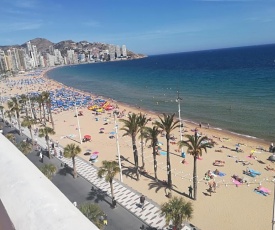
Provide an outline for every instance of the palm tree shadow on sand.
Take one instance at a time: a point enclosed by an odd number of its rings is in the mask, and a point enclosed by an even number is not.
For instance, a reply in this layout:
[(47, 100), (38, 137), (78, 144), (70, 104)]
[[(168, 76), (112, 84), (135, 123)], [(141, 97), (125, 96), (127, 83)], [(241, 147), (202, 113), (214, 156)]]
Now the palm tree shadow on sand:
[[(188, 198), (190, 198), (187, 193), (181, 192), (179, 191), (176, 185), (173, 185), (173, 186), (170, 190), (167, 185), (164, 181), (157, 180), (156, 182), (155, 180), (153, 181), (148, 184), (149, 188), (149, 190), (154, 189), (155, 189), (155, 193), (157, 193), (162, 189), (164, 189), (165, 193), (165, 197), (166, 195), (168, 198), (168, 193), (170, 193), (172, 191), (180, 195), (184, 196)], [(150, 175), (148, 178), (152, 178)]]
[(130, 177), (132, 179), (137, 180), (136, 177), (136, 169), (133, 167), (129, 167), (123, 166), (122, 173), (123, 174), (127, 177)]

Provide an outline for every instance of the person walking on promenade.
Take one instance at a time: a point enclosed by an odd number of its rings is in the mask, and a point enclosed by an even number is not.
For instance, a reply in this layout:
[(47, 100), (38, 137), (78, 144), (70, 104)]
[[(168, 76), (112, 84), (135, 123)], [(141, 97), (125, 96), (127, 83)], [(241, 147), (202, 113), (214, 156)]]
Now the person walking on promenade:
[(104, 215), (103, 224), (107, 226), (108, 224), (107, 215), (106, 214)]
[(189, 191), (189, 197), (192, 198), (192, 193), (193, 189), (191, 185), (188, 187)]
[(140, 198), (140, 205), (142, 209), (144, 209), (145, 197), (143, 194)]
[(39, 154), (41, 162), (42, 164), (43, 162), (43, 155), (41, 150), (40, 152), (40, 156)]

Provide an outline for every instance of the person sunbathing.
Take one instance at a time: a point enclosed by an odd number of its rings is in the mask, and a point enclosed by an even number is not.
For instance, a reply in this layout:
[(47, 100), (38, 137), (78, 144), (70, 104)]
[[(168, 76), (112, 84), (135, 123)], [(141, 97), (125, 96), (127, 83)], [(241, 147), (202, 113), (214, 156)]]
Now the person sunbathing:
[(268, 171), (275, 171), (275, 169), (269, 165), (264, 168)]
[(232, 177), (232, 178), (241, 183), (244, 183), (244, 180), (238, 176), (234, 174)]
[(216, 175), (219, 175), (220, 172), (218, 172), (220, 171), (216, 169), (213, 173)]
[(254, 190), (263, 194), (264, 195), (269, 195), (270, 193), (271, 192), (267, 189), (261, 186), (258, 186), (258, 187), (254, 189)]
[(216, 160), (215, 160), (213, 164), (215, 166), (224, 166), (225, 162), (226, 161)]

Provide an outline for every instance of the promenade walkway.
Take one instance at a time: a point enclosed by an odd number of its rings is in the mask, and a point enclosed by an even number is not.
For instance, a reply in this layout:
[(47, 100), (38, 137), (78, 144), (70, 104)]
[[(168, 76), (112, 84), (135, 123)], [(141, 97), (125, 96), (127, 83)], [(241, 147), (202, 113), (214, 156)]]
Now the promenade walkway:
[[(147, 198), (145, 201), (144, 210), (139, 205), (139, 200), (141, 193), (116, 180), (115, 179), (113, 183), (114, 189), (114, 195), (117, 202), (119, 204), (142, 220), (150, 226), (159, 230), (168, 230), (165, 225), (165, 217), (161, 215), (160, 206), (151, 200)], [(77, 156), (75, 159), (77, 173), (103, 192), (107, 193), (111, 197), (110, 184), (106, 182), (104, 178), (98, 178), (97, 173), (97, 168), (92, 165), (88, 162)], [(34, 136), (35, 139), (40, 146), (45, 149), (47, 145), (45, 139)], [(65, 163), (72, 167), (72, 159), (70, 159), (63, 157), (62, 158), (58, 157), (59, 160), (65, 164)], [(198, 230), (198, 229), (187, 224), (181, 230)], [(22, 131), (26, 136), (30, 138), (30, 133), (28, 129), (22, 127)], [(62, 146), (58, 146), (60, 147), (56, 147), (58, 155), (60, 151), (64, 152)]]

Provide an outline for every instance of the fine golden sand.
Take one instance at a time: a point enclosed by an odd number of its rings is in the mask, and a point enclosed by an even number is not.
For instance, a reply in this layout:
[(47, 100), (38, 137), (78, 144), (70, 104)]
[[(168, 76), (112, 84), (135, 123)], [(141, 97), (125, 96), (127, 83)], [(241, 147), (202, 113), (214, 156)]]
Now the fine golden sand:
[[(188, 187), (192, 184), (193, 158), (187, 154), (185, 164), (181, 163), (182, 159), (177, 144), (170, 144), (172, 177), (174, 187), (173, 196), (184, 196), (186, 200), (190, 200), (194, 206), (194, 216), (190, 223), (204, 230), (256, 229), (271, 229), (273, 201), (273, 185), (272, 180), (275, 172), (265, 170), (265, 166), (275, 167), (267, 159), (271, 154), (265, 151), (260, 148), (268, 149), (269, 143), (256, 139), (251, 139), (206, 127), (197, 127), (193, 124), (184, 122), (185, 133), (194, 134), (193, 130), (197, 128), (202, 134), (212, 138), (217, 143), (214, 148), (208, 149), (208, 153), (203, 153), (202, 159), (197, 161), (197, 170), (199, 182), (197, 202), (188, 198)], [(82, 152), (79, 156), (89, 161), (89, 156), (84, 155), (86, 149), (99, 152), (99, 158), (95, 165), (100, 168), (102, 160), (117, 160), (116, 138), (110, 138), (110, 132), (115, 131), (114, 119), (111, 113), (107, 112), (97, 116), (86, 108), (81, 108), (85, 116), (79, 116), (82, 138), (86, 133), (92, 136), (92, 142), (86, 142), (81, 145)], [(152, 149), (145, 146), (145, 167), (148, 172), (147, 176), (141, 175), (140, 181), (136, 181), (135, 176), (132, 172), (133, 162), (133, 153), (130, 137), (123, 137), (123, 131), (119, 131), (119, 140), (123, 169), (123, 182), (134, 189), (142, 193), (147, 197), (160, 204), (167, 201), (165, 188), (159, 183), (154, 182)], [(63, 146), (70, 143), (78, 143), (80, 139), (74, 110), (53, 114), (56, 134), (50, 138)], [(215, 193), (209, 194), (207, 181), (202, 179), (208, 170), (214, 171), (216, 168), (227, 175), (220, 177), (213, 177), (218, 186)], [(33, 85), (28, 87), (29, 91), (48, 90), (65, 86), (57, 82), (46, 78), (47, 84), (41, 85)], [(158, 162), (158, 180), (167, 180), (166, 167), (166, 156), (160, 155), (156, 157)], [(27, 92), (26, 87), (9, 89), (1, 81), (0, 88), (2, 96), (10, 96)], [(120, 111), (136, 113), (143, 112), (153, 119), (157, 119), (157, 115), (118, 103)], [(271, 195), (265, 196), (253, 192), (259, 184), (271, 190)], [(261, 175), (254, 178), (244, 175), (243, 171), (248, 167), (260, 171)], [(232, 181), (231, 177), (234, 173), (249, 182), (237, 187)], [(212, 166), (215, 160), (226, 161), (223, 167)], [(160, 137), (159, 141), (163, 143), (162, 149), (166, 150), (166, 142), (165, 137)], [(177, 142), (180, 138), (179, 129), (173, 132)], [(11, 78), (16, 81), (23, 78), (31, 78), (29, 75)], [(247, 166), (235, 160), (243, 160), (252, 163)], [(241, 152), (234, 151), (237, 143), (240, 143)], [(247, 157), (255, 150), (256, 159)], [(104, 132), (100, 133), (100, 128), (104, 128)], [(141, 155), (138, 162), (141, 166)], [(119, 122), (119, 128), (123, 127)], [(71, 135), (71, 139), (65, 137)], [(152, 121), (147, 124), (152, 125)], [(42, 77), (43, 75), (34, 77)]]

